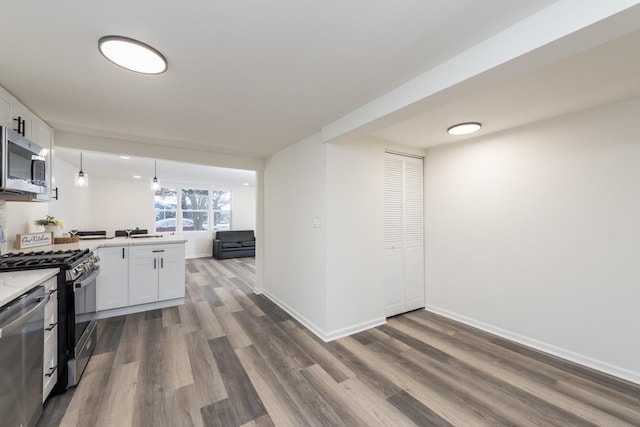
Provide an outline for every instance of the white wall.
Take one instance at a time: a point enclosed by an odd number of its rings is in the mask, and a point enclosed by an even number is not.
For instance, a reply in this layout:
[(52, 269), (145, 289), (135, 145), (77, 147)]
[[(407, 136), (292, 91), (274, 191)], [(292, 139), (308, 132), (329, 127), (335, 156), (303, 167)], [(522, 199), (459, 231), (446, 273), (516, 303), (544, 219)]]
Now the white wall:
[(348, 145), (326, 144), (327, 152), (327, 242), (328, 333), (332, 339), (385, 323), (382, 261), (383, 237), (382, 196), (383, 186), (382, 170), (384, 151), (377, 143), (362, 142)]
[[(73, 166), (61, 159), (55, 157), (53, 160), (53, 188), (58, 188), (58, 200), (51, 200), (49, 204), (50, 215), (54, 216), (61, 219), (65, 222), (64, 232), (72, 229), (85, 230), (89, 228), (92, 216), (92, 187), (76, 187), (74, 184), (74, 176), (77, 171)], [(89, 176), (90, 184), (93, 184), (93, 177)]]
[(640, 270), (638, 262), (640, 235), (640, 147), (636, 125), (640, 112), (640, 99), (544, 122), (485, 139), (429, 150), (426, 165), (426, 266), (426, 302), (435, 309), (597, 368), (640, 382), (640, 342), (637, 338), (640, 321)]
[(231, 189), (232, 195), (232, 201), (231, 205), (232, 210), (231, 227), (235, 230), (256, 230), (256, 187), (239, 187)]
[[(0, 201), (1, 206), (0, 210), (4, 211), (4, 215), (0, 214), (0, 220), (5, 234), (6, 242), (0, 248), (2, 252), (12, 250), (16, 248), (16, 234), (33, 233), (43, 231), (43, 228), (35, 225), (34, 221), (38, 219), (43, 218), (48, 214), (48, 204), (44, 202), (22, 202)], [(1, 220), (4, 216), (4, 221)]]
[(154, 232), (155, 216), (153, 201), (153, 193), (150, 189), (149, 181), (136, 179), (118, 179), (98, 177), (90, 177), (90, 185), (87, 189), (92, 193), (91, 217), (88, 222), (88, 227), (95, 230), (106, 230), (108, 235), (114, 235), (115, 230), (122, 230), (130, 226)]
[[(270, 159), (265, 170), (265, 293), (272, 298), (322, 338), (329, 340), (360, 331), (385, 322), (383, 278), (383, 218), (382, 207), (384, 150), (388, 149), (421, 155), (423, 150), (395, 146), (373, 139), (365, 139), (349, 144), (322, 144), (314, 136), (280, 152)], [(324, 324), (317, 322), (316, 318), (324, 319)], [(319, 227), (313, 227), (317, 217)], [(325, 253), (318, 250), (326, 247)]]
[(326, 234), (324, 228), (314, 228), (314, 218), (318, 217), (324, 219), (326, 215), (325, 199), (326, 177), (326, 152), (318, 134), (285, 149), (277, 153), (268, 160), (264, 175), (264, 245), (264, 292), (294, 315), (316, 333), (322, 335), (326, 329), (326, 309), (327, 303), (326, 280)]
[(384, 151), (389, 150), (415, 155), (426, 155), (424, 150), (394, 145), (370, 138), (366, 138), (347, 144), (327, 144), (327, 241), (328, 334), (330, 338), (335, 338), (371, 327), (385, 322), (384, 303), (383, 203), (384, 181)]

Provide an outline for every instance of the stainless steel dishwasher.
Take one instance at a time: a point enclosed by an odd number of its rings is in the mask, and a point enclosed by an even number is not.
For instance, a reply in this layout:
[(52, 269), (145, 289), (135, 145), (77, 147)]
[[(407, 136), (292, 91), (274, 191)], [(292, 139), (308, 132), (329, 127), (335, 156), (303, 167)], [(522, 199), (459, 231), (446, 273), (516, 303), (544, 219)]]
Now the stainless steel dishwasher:
[(44, 293), (44, 286), (39, 286), (17, 298), (0, 309), (0, 403), (1, 425), (11, 427), (31, 427), (36, 425), (42, 412), (43, 352), (44, 326), (44, 307), (50, 297)]

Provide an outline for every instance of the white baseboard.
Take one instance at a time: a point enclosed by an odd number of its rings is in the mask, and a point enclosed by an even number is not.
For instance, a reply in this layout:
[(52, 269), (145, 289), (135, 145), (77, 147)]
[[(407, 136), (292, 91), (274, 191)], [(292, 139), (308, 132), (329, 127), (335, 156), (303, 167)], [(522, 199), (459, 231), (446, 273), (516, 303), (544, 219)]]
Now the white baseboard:
[(101, 311), (97, 311), (97, 318), (100, 319), (124, 315), (137, 313), (147, 311), (175, 306), (184, 304), (184, 298), (178, 298), (169, 300), (151, 303), (119, 308)]
[(616, 366), (606, 362), (592, 358), (588, 356), (568, 350), (522, 335), (482, 322), (473, 319), (435, 306), (426, 305), (425, 310), (432, 312), (490, 333), (541, 351), (598, 371), (638, 384), (640, 384), (640, 373)]
[(262, 294), (269, 298), (273, 302), (286, 312), (293, 317), (310, 331), (324, 341), (329, 342), (339, 338), (351, 335), (386, 323), (386, 318), (376, 319), (329, 332), (326, 331), (316, 325), (308, 319), (267, 291), (261, 291), (255, 290), (256, 294)]
[(387, 323), (385, 318), (380, 318), (364, 322), (344, 328), (332, 331), (326, 334), (328, 338), (322, 338), (327, 342), (331, 341), (358, 333)]
[(282, 309), (293, 317), (299, 322), (316, 335), (325, 341), (327, 341), (325, 338), (325, 331), (316, 325), (308, 319), (267, 291), (262, 289), (262, 294), (268, 298)]
[(212, 256), (213, 255), (209, 252), (205, 253), (200, 253), (192, 254), (188, 254), (184, 257), (187, 259), (206, 258), (211, 258)]

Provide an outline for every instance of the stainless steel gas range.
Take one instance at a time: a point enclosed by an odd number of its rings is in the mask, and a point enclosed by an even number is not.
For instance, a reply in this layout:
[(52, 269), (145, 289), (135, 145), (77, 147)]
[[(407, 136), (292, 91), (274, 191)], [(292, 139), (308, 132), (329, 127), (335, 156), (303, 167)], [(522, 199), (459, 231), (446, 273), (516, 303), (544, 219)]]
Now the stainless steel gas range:
[(96, 301), (96, 279), (99, 273), (99, 259), (88, 250), (77, 249), (64, 251), (45, 251), (8, 253), (0, 256), (0, 272), (49, 268), (61, 268), (57, 278), (58, 306), (58, 358), (57, 383), (53, 390), (54, 393), (60, 393), (77, 384), (95, 347), (97, 338)]

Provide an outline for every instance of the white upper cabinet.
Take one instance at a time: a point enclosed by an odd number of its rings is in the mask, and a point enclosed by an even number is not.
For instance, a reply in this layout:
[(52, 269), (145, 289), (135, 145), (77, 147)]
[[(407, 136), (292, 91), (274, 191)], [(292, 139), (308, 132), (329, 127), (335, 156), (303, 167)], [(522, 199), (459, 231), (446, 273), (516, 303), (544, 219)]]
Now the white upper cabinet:
[(34, 124), (36, 116), (20, 104), (13, 104), (12, 107), (12, 115), (13, 129), (28, 139), (35, 142), (34, 139)]
[(0, 87), (0, 125), (4, 126), (16, 131), (44, 148), (51, 149), (50, 145), (53, 133), (53, 129), (26, 107), (17, 99), (2, 87)]
[[(46, 150), (47, 154), (47, 166), (48, 168), (47, 175), (48, 186), (51, 190), (52, 174), (52, 155), (54, 144), (54, 134), (53, 129), (26, 107), (17, 99), (2, 87), (0, 87), (0, 125), (16, 131)], [(37, 196), (36, 200), (43, 201), (48, 201), (50, 198), (50, 191), (49, 193)]]
[(52, 132), (51, 128), (41, 121), (37, 120), (34, 127), (34, 131), (32, 140), (40, 146), (49, 150), (51, 149), (52, 139)]
[(12, 107), (11, 100), (5, 95), (4, 91), (0, 91), (0, 126), (4, 126), (13, 129), (12, 124), (12, 116), (11, 105)]

